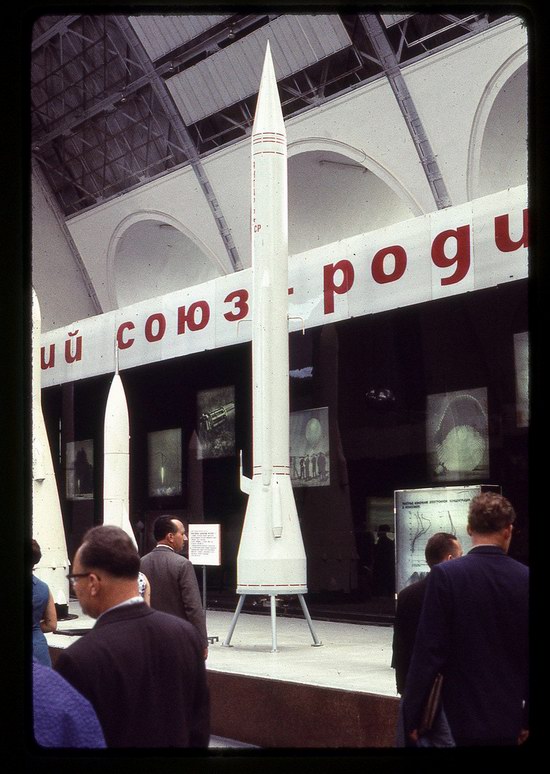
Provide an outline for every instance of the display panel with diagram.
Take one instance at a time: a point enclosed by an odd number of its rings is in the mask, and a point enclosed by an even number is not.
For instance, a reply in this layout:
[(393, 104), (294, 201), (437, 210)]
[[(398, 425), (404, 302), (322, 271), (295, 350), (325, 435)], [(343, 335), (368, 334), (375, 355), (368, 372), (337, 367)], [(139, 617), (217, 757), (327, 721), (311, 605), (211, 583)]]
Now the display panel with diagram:
[(468, 510), (470, 501), (483, 491), (501, 491), (497, 485), (440, 487), (435, 488), (395, 490), (394, 497), (396, 544), (396, 592), (424, 577), (430, 572), (425, 559), (425, 549), (428, 539), (435, 533), (446, 532), (456, 536), (461, 543), (465, 554), (471, 546), (471, 541), (467, 531)]

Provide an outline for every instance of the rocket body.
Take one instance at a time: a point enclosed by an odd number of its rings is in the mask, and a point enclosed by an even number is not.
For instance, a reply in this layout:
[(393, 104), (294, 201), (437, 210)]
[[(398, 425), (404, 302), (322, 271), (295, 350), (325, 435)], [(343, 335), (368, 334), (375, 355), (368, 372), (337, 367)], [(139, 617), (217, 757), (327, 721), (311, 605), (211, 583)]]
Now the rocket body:
[(33, 479), (32, 494), (32, 534), (40, 546), (42, 557), (35, 569), (35, 574), (49, 586), (55, 603), (64, 605), (69, 603), (69, 583), (66, 577), (69, 570), (69, 564), (61, 508), (51, 452), (42, 409), (41, 396), (40, 342), (41, 326), (41, 317), (38, 299), (33, 288), (32, 293), (32, 475)]
[(136, 541), (129, 517), (129, 417), (126, 396), (120, 376), (117, 371), (113, 378), (106, 405), (104, 425), (104, 503), (103, 524), (121, 527), (130, 536), (137, 548)]
[(287, 140), (270, 50), (268, 45), (265, 58), (252, 134), (251, 208), (253, 290), (252, 308), (253, 434), (253, 474), (237, 562), (237, 593), (307, 593), (306, 559), (290, 477), (289, 454), (288, 247)]

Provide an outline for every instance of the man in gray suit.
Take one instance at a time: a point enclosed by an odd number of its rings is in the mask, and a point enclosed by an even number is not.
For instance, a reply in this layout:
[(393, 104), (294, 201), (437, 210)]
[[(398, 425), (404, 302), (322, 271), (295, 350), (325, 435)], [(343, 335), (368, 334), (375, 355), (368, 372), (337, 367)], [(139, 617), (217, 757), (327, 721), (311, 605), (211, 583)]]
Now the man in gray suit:
[(158, 545), (141, 559), (141, 570), (149, 580), (151, 588), (151, 596), (150, 603), (152, 608), (180, 617), (194, 625), (200, 633), (204, 648), (204, 659), (208, 657), (208, 643), (205, 614), (195, 573), (192, 563), (180, 553), (187, 538), (183, 523), (174, 517), (164, 515), (157, 518), (153, 526), (153, 533)]

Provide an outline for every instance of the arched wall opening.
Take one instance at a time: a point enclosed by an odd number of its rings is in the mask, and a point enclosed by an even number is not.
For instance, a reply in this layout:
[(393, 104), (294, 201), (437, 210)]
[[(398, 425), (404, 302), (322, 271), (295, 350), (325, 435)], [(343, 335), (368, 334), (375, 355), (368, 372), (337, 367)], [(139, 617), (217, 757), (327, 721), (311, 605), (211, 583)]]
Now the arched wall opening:
[(389, 173), (383, 174), (368, 167), (375, 166), (361, 154), (362, 159), (354, 158), (359, 154), (345, 153), (327, 148), (316, 147), (311, 143), (308, 150), (297, 149), (289, 157), (288, 165), (289, 239), (289, 251), (291, 255), (348, 237), (378, 229), (420, 215), (419, 209), (405, 191), (399, 191), (400, 185)]
[(209, 255), (198, 244), (175, 225), (166, 221), (142, 214), (140, 219), (128, 224), (122, 224), (114, 240), (110, 265), (111, 292), (114, 304), (118, 307), (129, 305), (137, 302), (201, 283), (219, 276), (222, 272)]
[(470, 145), (469, 181), (468, 192), (471, 200), (509, 188), (524, 184), (528, 177), (528, 78), (526, 61), (519, 65), (515, 59), (499, 72), (488, 87), (478, 109)]

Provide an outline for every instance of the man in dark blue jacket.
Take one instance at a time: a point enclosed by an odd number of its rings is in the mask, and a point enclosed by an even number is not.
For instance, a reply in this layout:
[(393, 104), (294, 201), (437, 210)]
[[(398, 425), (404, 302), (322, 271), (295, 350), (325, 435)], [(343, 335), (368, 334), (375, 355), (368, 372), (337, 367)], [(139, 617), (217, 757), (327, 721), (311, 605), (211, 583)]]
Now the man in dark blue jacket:
[(443, 705), (456, 746), (488, 746), (517, 745), (527, 739), (528, 663), (528, 609), (529, 569), (507, 555), (515, 518), (513, 507), (507, 499), (493, 492), (485, 492), (474, 498), (470, 505), (467, 527), (474, 547), (463, 557), (436, 565), (429, 574), (424, 603), (404, 693), (403, 706), (405, 729), (412, 741), (417, 742), (422, 709), (437, 673), (443, 674)]

